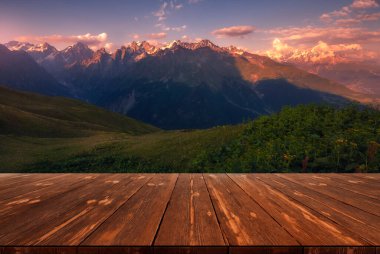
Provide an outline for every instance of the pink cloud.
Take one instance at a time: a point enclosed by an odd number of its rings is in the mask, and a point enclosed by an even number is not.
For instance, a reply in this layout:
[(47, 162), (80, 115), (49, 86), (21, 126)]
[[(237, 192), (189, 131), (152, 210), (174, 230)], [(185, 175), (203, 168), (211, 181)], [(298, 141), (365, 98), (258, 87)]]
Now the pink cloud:
[(363, 9), (374, 8), (379, 7), (379, 4), (374, 0), (354, 0), (354, 1), (351, 6), (352, 8), (357, 9)]
[[(335, 23), (340, 24), (346, 25), (350, 22), (348, 21), (343, 21), (345, 20), (356, 19), (360, 20), (356, 23), (360, 23), (362, 21), (360, 17), (360, 15), (371, 15), (369, 14), (363, 13), (364, 9), (368, 9), (375, 8), (379, 7), (379, 4), (374, 0), (354, 0), (352, 4), (347, 6), (343, 6), (340, 10), (333, 11), (328, 13), (325, 13), (320, 16), (320, 20), (326, 22), (331, 22), (336, 18), (340, 19), (338, 20), (340, 21)], [(356, 22), (351, 22), (352, 25)], [(361, 13), (357, 14), (359, 10)], [(366, 21), (371, 20), (370, 18)], [(346, 19), (341, 19), (344, 17)], [(376, 19), (371, 19), (374, 20), (378, 20)]]
[(163, 39), (167, 37), (167, 33), (161, 32), (159, 33), (154, 33), (146, 35), (146, 37), (148, 37), (150, 39), (155, 40), (159, 39)]
[(222, 28), (212, 31), (212, 34), (218, 37), (242, 37), (249, 34), (253, 33), (255, 29), (255, 27), (251, 26), (232, 26), (230, 27), (226, 27)]

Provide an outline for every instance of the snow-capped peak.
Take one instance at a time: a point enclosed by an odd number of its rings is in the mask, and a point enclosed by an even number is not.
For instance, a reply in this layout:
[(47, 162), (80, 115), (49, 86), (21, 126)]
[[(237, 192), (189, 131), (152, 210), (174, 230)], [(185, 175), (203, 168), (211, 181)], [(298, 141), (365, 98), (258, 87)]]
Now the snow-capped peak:
[(9, 50), (14, 51), (22, 50), (23, 51), (27, 51), (31, 48), (35, 46), (35, 45), (28, 42), (11, 41), (9, 42), (4, 44)]

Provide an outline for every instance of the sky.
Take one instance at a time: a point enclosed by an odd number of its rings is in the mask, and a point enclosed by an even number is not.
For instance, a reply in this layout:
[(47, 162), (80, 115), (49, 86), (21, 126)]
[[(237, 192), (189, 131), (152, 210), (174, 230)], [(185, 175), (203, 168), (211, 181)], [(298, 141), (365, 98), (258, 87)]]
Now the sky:
[(48, 42), (60, 49), (79, 41), (84, 42), (94, 49), (103, 47), (111, 51), (134, 40), (139, 41), (147, 40), (156, 44), (166, 43), (178, 39), (185, 41), (195, 41), (201, 39), (209, 39), (218, 45), (225, 46), (234, 45), (253, 52), (265, 53), (275, 58), (298, 52), (318, 52), (318, 54), (330, 54), (335, 51), (346, 57), (378, 58), (380, 50), (380, 0), (267, 0), (263, 1), (245, 0), (126, 0), (122, 1), (110, 0), (0, 0), (0, 43), (5, 43), (11, 40), (26, 41), (34, 43)]

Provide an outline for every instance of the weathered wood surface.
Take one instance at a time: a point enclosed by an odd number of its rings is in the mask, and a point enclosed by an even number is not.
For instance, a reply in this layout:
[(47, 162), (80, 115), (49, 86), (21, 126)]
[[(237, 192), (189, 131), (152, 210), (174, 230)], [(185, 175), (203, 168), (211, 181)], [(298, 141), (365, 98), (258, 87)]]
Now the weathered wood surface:
[(380, 245), (380, 174), (374, 174), (0, 174), (0, 254), (11, 253), (231, 253), (375, 253)]

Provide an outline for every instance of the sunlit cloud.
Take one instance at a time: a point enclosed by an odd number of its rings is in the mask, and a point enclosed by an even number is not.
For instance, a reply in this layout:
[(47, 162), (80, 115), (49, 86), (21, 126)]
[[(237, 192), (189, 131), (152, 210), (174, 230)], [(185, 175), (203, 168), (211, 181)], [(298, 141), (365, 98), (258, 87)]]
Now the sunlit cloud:
[(167, 2), (163, 2), (160, 6), (160, 8), (152, 14), (158, 18), (158, 21), (162, 21), (166, 19), (167, 11), (168, 4)]
[(246, 35), (253, 33), (255, 29), (255, 27), (251, 26), (232, 26), (230, 27), (226, 27), (214, 30), (213, 32), (211, 33), (219, 38), (228, 37), (243, 37)]
[(155, 39), (155, 40), (159, 39), (163, 39), (167, 37), (167, 33), (161, 32), (159, 33), (154, 33), (146, 35), (147, 38), (151, 39)]
[(352, 3), (351, 7), (357, 9), (363, 9), (374, 8), (379, 7), (379, 4), (374, 0), (356, 0)]
[(133, 40), (137, 41), (140, 40), (155, 41), (165, 39), (167, 37), (167, 33), (163, 32), (158, 32), (160, 33), (141, 34), (134, 34), (131, 36)]
[[(380, 5), (374, 0), (354, 0), (352, 4), (347, 6), (343, 6), (341, 9), (330, 12), (329, 13), (325, 13), (320, 16), (320, 20), (328, 23), (334, 21), (334, 19), (339, 19), (334, 22), (339, 25), (357, 24), (363, 21), (373, 21), (377, 20), (376, 15), (372, 17), (373, 14), (369, 14), (365, 13), (366, 9), (376, 8)], [(367, 15), (371, 15), (371, 18), (367, 19), (362, 18)], [(356, 18), (357, 22), (352, 21)]]

